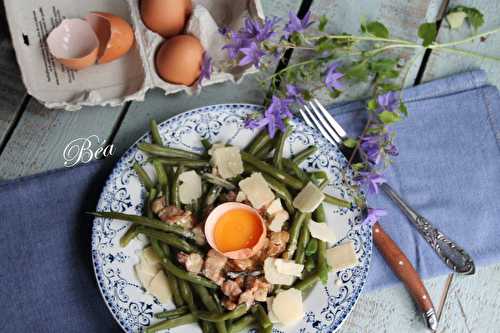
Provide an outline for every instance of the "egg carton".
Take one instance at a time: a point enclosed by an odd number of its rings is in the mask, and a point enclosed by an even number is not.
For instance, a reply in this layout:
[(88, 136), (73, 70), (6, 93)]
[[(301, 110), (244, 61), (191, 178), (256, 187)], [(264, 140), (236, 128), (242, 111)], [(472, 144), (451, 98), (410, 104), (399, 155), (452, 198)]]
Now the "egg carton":
[[(165, 38), (149, 30), (142, 22), (139, 7), (139, 0), (94, 0), (78, 1), (56, 0), (5, 0), (4, 4), (17, 60), (28, 92), (48, 108), (62, 108), (68, 111), (78, 110), (85, 106), (119, 106), (128, 101), (143, 101), (146, 93), (151, 88), (161, 88), (166, 95), (184, 91), (189, 94), (196, 94), (203, 88), (196, 84), (191, 87), (169, 83), (161, 79), (156, 72), (154, 58), (157, 50)], [(58, 62), (48, 51), (46, 40), (48, 34), (65, 18), (84, 18), (91, 11), (107, 12), (120, 16), (129, 22), (134, 29), (135, 43), (131, 50), (121, 58), (106, 64), (97, 64), (80, 71), (69, 70)], [(228, 61), (226, 52), (221, 49), (226, 40), (219, 32), (219, 28), (226, 27), (234, 31), (243, 26), (246, 17), (263, 18), (264, 16), (260, 0), (193, 0), (193, 11), (185, 27), (185, 32), (197, 36), (208, 55), (213, 59), (213, 70), (210, 80), (203, 80), (203, 86), (229, 81), (239, 83), (245, 75), (255, 72), (253, 67), (225, 69), (221, 65)]]

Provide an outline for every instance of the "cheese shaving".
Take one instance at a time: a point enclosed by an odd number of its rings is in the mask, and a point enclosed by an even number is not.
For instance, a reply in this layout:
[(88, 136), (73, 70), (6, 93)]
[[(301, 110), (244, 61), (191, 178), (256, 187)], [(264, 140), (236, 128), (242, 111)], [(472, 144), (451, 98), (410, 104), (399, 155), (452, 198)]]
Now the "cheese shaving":
[(311, 220), (308, 225), (311, 236), (315, 238), (326, 242), (335, 243), (336, 241), (336, 236), (332, 229), (325, 223), (318, 223)]
[(241, 174), (244, 170), (240, 152), (239, 148), (235, 147), (221, 147), (214, 150), (212, 156), (212, 162), (217, 169), (220, 177), (226, 179), (235, 177)]
[(191, 204), (193, 200), (196, 200), (201, 197), (202, 193), (202, 180), (200, 176), (196, 172), (191, 170), (183, 173), (179, 175), (179, 179), (180, 183), (179, 188), (179, 197), (180, 201), (184, 204)]
[(254, 208), (258, 209), (269, 204), (275, 197), (261, 173), (253, 173), (250, 177), (244, 179), (239, 182), (239, 186), (242, 191), (246, 194), (247, 198), (250, 202)]
[(326, 257), (328, 264), (334, 272), (357, 266), (359, 263), (354, 247), (354, 242), (350, 241), (331, 248), (326, 251)]
[(325, 197), (322, 191), (315, 185), (310, 181), (298, 194), (295, 198), (293, 202), (293, 206), (299, 210), (304, 213), (312, 213), (323, 201)]

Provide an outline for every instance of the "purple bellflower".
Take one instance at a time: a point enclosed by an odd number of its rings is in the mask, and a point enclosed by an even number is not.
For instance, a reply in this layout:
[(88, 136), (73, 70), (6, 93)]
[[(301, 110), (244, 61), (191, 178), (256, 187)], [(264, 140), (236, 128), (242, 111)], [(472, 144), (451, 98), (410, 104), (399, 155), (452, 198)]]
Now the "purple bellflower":
[(387, 215), (387, 212), (383, 209), (372, 208), (368, 208), (368, 212), (367, 216), (362, 223), (371, 226), (377, 222), (378, 222), (379, 218)]
[(275, 136), (277, 129), (284, 131), (287, 129), (283, 120), (292, 116), (289, 106), (290, 106), (291, 100), (287, 99), (281, 99), (273, 95), (272, 101), (264, 113), (263, 117), (259, 119), (247, 119), (245, 122), (245, 127), (252, 129), (261, 128), (267, 126), (270, 138), (272, 138)]
[(287, 84), (286, 87), (287, 95), (287, 99), (289, 99), (293, 101), (302, 105), (305, 104), (305, 101), (303, 97), (302, 96), (301, 89), (299, 88), (295, 85), (291, 84)]
[(386, 182), (386, 179), (384, 178), (379, 174), (375, 172), (360, 171), (357, 180), (361, 182), (363, 185), (367, 185), (369, 193), (374, 194), (378, 194), (379, 190), (378, 186)]
[(211, 76), (212, 68), (212, 58), (205, 52), (203, 56), (203, 61), (201, 67), (201, 72), (199, 78), (198, 84), (201, 84), (205, 79), (209, 80)]
[(343, 78), (344, 74), (337, 71), (339, 64), (338, 62), (334, 62), (328, 66), (326, 71), (325, 78), (324, 82), (327, 88), (333, 91), (334, 89), (336, 90), (340, 90), (344, 87), (343, 83), (339, 80)]
[(260, 67), (260, 62), (261, 58), (265, 55), (265, 52), (261, 50), (259, 46), (254, 42), (252, 42), (248, 47), (240, 48), (241, 54), (242, 52), (244, 56), (241, 58), (239, 62), (239, 66), (251, 65), (255, 65), (257, 68)]
[(397, 94), (395, 92), (391, 91), (383, 95), (378, 96), (377, 99), (380, 108), (379, 110), (380, 112), (385, 111), (394, 112), (395, 110), (398, 106), (399, 102), (397, 98)]
[(304, 17), (302, 19), (298, 18), (296, 14), (295, 14), (291, 11), (288, 12), (289, 20), (287, 24), (285, 25), (284, 29), (284, 33), (283, 38), (288, 39), (293, 33), (297, 32), (301, 32), (305, 30), (307, 28), (315, 22), (310, 21), (310, 11), (308, 11)]

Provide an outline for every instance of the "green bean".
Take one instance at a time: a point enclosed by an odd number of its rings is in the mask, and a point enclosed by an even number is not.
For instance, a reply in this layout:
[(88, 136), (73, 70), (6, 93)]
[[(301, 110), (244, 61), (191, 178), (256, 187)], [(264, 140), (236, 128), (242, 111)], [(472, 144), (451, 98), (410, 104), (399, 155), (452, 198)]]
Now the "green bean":
[(320, 279), (318, 270), (316, 271), (297, 282), (293, 285), (293, 288), (297, 289), (303, 292), (313, 287), (319, 280)]
[(202, 285), (208, 288), (216, 289), (219, 286), (213, 282), (201, 276), (195, 275), (197, 274), (190, 273), (181, 268), (177, 266), (168, 259), (164, 258), (162, 262), (163, 267), (170, 273), (180, 279), (186, 280), (194, 284)]
[(284, 201), (285, 205), (286, 208), (289, 213), (289, 214), (293, 214), (295, 210), (293, 206), (293, 198), (292, 196), (286, 187), (286, 186), (281, 183), (274, 178), (264, 174), (263, 176), (266, 181), (270, 187), (276, 194), (276, 195)]
[(258, 320), (259, 323), (262, 328), (272, 327), (272, 323), (269, 318), (268, 315), (261, 304), (257, 303), (253, 305), (251, 309), (253, 314), (255, 315)]
[(132, 224), (127, 230), (123, 236), (121, 237), (119, 242), (121, 247), (126, 247), (130, 242), (133, 239), (139, 234), (137, 231), (137, 227), (139, 227), (135, 224)]
[(167, 233), (153, 229), (142, 226), (138, 228), (139, 233), (141, 233), (149, 237), (160, 241), (170, 246), (185, 252), (187, 253), (200, 252), (198, 248), (177, 235), (171, 233)]
[(160, 161), (154, 159), (152, 163), (155, 169), (156, 174), (158, 183), (158, 190), (161, 194), (159, 195), (164, 195), (169, 191), (168, 188), (168, 178), (165, 170), (163, 165), (162, 165)]
[(324, 193), (325, 197), (324, 202), (338, 206), (343, 207), (350, 208), (352, 207), (351, 203), (345, 200), (338, 198), (326, 193)]
[(243, 303), (239, 305), (233, 310), (222, 314), (212, 312), (208, 312), (204, 311), (203, 312), (199, 312), (198, 315), (200, 319), (212, 322), (220, 322), (235, 319), (240, 317), (244, 315), (248, 312), (249, 308), (248, 307), (245, 303)]
[(222, 187), (215, 185), (213, 185), (209, 190), (205, 198), (205, 205), (208, 206), (213, 205), (219, 196), (222, 190)]
[(285, 131), (284, 132), (282, 131), (278, 133), (278, 135), (275, 146), (276, 147), (274, 153), (273, 160), (273, 164), (278, 170), (282, 170), (283, 168), (282, 162), (283, 156), (283, 152), (286, 139), (290, 131), (290, 127), (288, 126), (287, 126)]
[(261, 130), (261, 132), (256, 135), (249, 144), (244, 150), (248, 152), (250, 154), (255, 155), (266, 143), (267, 142), (271, 140), (267, 131), (265, 130)]
[(182, 158), (164, 158), (158, 157), (157, 159), (164, 165), (172, 166), (176, 166), (183, 165), (183, 166), (196, 169), (197, 168), (204, 168), (210, 166), (210, 164), (208, 160), (193, 160)]
[(318, 240), (315, 238), (310, 238), (305, 250), (305, 255), (307, 256), (311, 256), (315, 254), (316, 254), (318, 246)]
[(198, 160), (202, 159), (202, 156), (196, 153), (190, 152), (185, 150), (169, 147), (167, 147), (156, 144), (141, 143), (137, 145), (140, 150), (150, 154), (157, 157), (176, 158), (188, 159), (193, 160)]
[(310, 178), (306, 172), (300, 168), (298, 164), (289, 159), (283, 159), (283, 163), (292, 173), (293, 174), (304, 183), (310, 182)]
[(191, 313), (196, 315), (198, 311), (198, 309), (195, 304), (193, 295), (189, 283), (185, 280), (181, 279), (178, 281), (179, 289), (182, 298), (187, 305)]
[(170, 289), (172, 293), (174, 304), (177, 306), (181, 306), (185, 303), (180, 293), (179, 286), (179, 281), (174, 275), (167, 272), (167, 278)]
[(159, 319), (169, 319), (173, 318), (186, 314), (189, 310), (187, 306), (184, 305), (171, 310), (160, 312), (155, 314), (155, 317)]
[(137, 174), (140, 181), (145, 187), (147, 191), (151, 191), (149, 190), (154, 187), (154, 185), (152, 181), (142, 166), (137, 163), (136, 162), (133, 166), (133, 168), (136, 173)]
[(264, 333), (272, 333), (272, 326), (267, 327), (263, 328), (261, 332)]
[(304, 213), (296, 210), (292, 224), (289, 230), (289, 240), (288, 245), (283, 257), (286, 259), (292, 259), (295, 252), (297, 248), (297, 244), (301, 228), (304, 222), (308, 217), (308, 213)]
[(260, 159), (265, 159), (269, 154), (275, 147), (275, 140), (268, 140), (255, 154), (255, 156)]
[[(328, 280), (329, 267), (326, 258), (326, 249), (327, 245), (325, 241), (318, 240), (318, 246), (317, 253), (318, 257), (317, 259), (318, 261), (317, 266), (318, 276), (324, 285)], [(316, 222), (321, 223), (326, 223), (326, 215), (323, 204), (322, 204), (314, 211), (313, 215)]]
[(309, 172), (309, 173), (311, 177), (315, 177), (321, 179), (328, 179), (328, 174), (323, 170), (315, 170), (317, 171), (313, 171)]
[(208, 153), (208, 149), (209, 151), (212, 147), (212, 145), (208, 139), (202, 139), (201, 142), (206, 151), (207, 155)]
[(305, 257), (305, 250), (310, 238), (309, 227), (309, 218), (306, 218), (301, 229), (297, 245), (297, 250), (294, 258), (297, 264), (303, 264)]
[(302, 181), (289, 175), (282, 171), (275, 168), (266, 162), (260, 160), (256, 158), (250, 154), (245, 152), (241, 152), (242, 157), (243, 161), (253, 166), (260, 171), (269, 175), (283, 182), (288, 186), (294, 189), (298, 190), (302, 189), (304, 185)]
[[(194, 284), (192, 286), (196, 294), (197, 294), (207, 310), (211, 312), (222, 313), (223, 309), (219, 307), (217, 302), (207, 289), (203, 286)], [(226, 326), (224, 322), (216, 322), (215, 325), (218, 333), (226, 333)]]
[(237, 333), (249, 327), (256, 322), (256, 318), (253, 315), (249, 314), (242, 317), (238, 320), (232, 323), (230, 330), (229, 328), (229, 333)]
[(179, 226), (173, 225), (168, 224), (162, 221), (141, 216), (122, 213), (116, 212), (90, 212), (89, 214), (99, 217), (105, 218), (122, 220), (132, 222), (136, 224), (148, 227), (155, 229), (173, 233), (189, 239), (195, 239), (194, 233)]
[(204, 179), (208, 182), (215, 185), (220, 186), (228, 190), (233, 190), (237, 187), (230, 182), (222, 178), (216, 176), (209, 173), (205, 173), (204, 175), (203, 173), (203, 179)]
[(151, 247), (152, 247), (154, 251), (160, 259), (162, 259), (166, 257), (166, 255), (163, 249), (162, 250), (161, 244), (159, 240), (154, 238), (150, 238)]
[(213, 333), (214, 331), (214, 327), (213, 323), (212, 323), (205, 321), (200, 321), (200, 324), (199, 322), (202, 332), (203, 333)]
[(299, 153), (295, 155), (292, 159), (293, 162), (299, 165), (316, 152), (319, 149), (315, 146), (310, 146), (308, 147)]
[(316, 260), (315, 256), (310, 256), (308, 257), (307, 258), (304, 267), (307, 272), (311, 272), (315, 269), (316, 265), (315, 259)]
[(179, 196), (179, 177), (182, 172), (184, 172), (184, 166), (180, 165), (177, 169), (173, 177), (171, 186), (170, 188), (171, 192), (170, 196), (172, 205), (176, 206), (177, 208), (181, 208), (181, 204)]
[(197, 319), (193, 314), (190, 313), (176, 318), (166, 320), (158, 323), (146, 328), (145, 333), (152, 333), (167, 329), (174, 328), (180, 326), (189, 324), (194, 323), (198, 320)]
[(155, 120), (151, 118), (150, 123), (149, 122), (152, 137), (152, 141), (153, 143), (158, 145), (163, 146), (163, 142), (161, 136), (159, 132), (158, 126)]
[(154, 217), (154, 214), (152, 210), (152, 203), (155, 199), (156, 197), (157, 191), (154, 187), (150, 189), (147, 201), (145, 202), (146, 208), (146, 216), (151, 219)]

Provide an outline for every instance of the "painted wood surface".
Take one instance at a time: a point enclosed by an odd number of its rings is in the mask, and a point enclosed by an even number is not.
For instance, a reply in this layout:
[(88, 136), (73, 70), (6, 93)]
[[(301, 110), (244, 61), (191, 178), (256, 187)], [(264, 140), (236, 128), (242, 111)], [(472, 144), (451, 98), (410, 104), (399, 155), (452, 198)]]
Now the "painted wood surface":
[[(228, 83), (208, 87), (198, 96), (192, 97), (182, 93), (166, 97), (159, 89), (148, 93), (146, 102), (132, 103), (126, 108), (89, 108), (73, 113), (46, 109), (32, 98), (26, 103), (25, 92), (9, 41), (2, 8), (0, 10), (0, 148), (5, 143), (4, 138), (10, 136), (0, 157), (0, 179), (14, 178), (64, 166), (62, 152), (67, 143), (76, 138), (97, 134), (102, 139), (109, 138), (117, 128), (117, 133), (114, 141), (118, 149), (117, 156), (147, 130), (147, 121), (151, 117), (161, 121), (181, 112), (197, 107), (211, 104), (237, 102), (262, 103), (263, 93), (254, 78), (247, 78), (239, 87)], [(424, 281), (437, 308), (445, 295), (447, 301), (443, 304), (439, 332), (500, 332), (499, 300), (500, 290), (500, 265), (480, 269), (475, 277), (454, 277), (448, 289), (447, 276)], [(332, 0), (315, 0), (312, 9), (315, 13), (323, 13), (329, 16), (334, 30), (353, 32), (358, 31), (359, 19), (363, 15), (370, 19), (379, 19), (388, 25), (394, 35), (414, 39), (416, 29), (421, 22), (434, 20), (441, 5), (440, 0), (404, 1), (378, 0), (367, 2)], [(362, 295), (352, 314), (339, 332), (424, 332), (425, 327), (412, 301), (403, 287), (395, 287)], [(428, 80), (467, 69), (480, 67), (488, 71), (491, 81), (498, 84), (500, 79), (498, 65), (476, 60), (463, 60), (448, 54), (432, 54), (423, 79)], [(500, 25), (498, 2), (493, 0), (466, 0), (459, 3), (475, 5), (487, 12), (487, 25), (496, 26)], [(289, 10), (297, 11), (301, 1), (263, 0), (265, 13), (284, 17)], [(492, 38), (481, 44), (481, 50), (499, 56), (499, 39)], [(411, 85), (420, 66), (418, 59), (406, 83)], [(349, 95), (350, 100), (366, 94), (362, 89), (360, 93)], [(445, 39), (448, 32), (441, 30), (439, 39)]]

